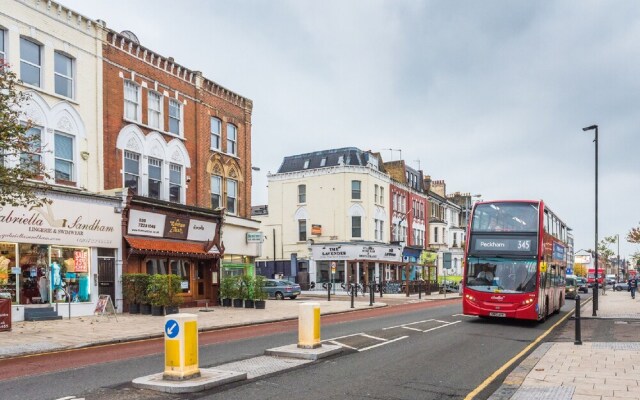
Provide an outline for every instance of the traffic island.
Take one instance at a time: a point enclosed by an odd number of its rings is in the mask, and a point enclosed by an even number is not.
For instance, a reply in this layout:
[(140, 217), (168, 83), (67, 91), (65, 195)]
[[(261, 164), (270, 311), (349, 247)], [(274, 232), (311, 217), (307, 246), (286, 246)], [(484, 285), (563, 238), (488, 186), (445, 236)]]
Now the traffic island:
[(247, 379), (247, 372), (228, 371), (211, 368), (201, 368), (199, 377), (179, 381), (175, 380), (167, 380), (163, 378), (163, 373), (159, 373), (139, 378), (134, 379), (132, 383), (134, 387), (142, 389), (148, 389), (172, 394), (191, 393), (207, 390), (225, 384)]
[(323, 358), (342, 352), (343, 348), (341, 346), (324, 344), (320, 347), (314, 348), (301, 348), (294, 344), (288, 345), (265, 350), (265, 355), (271, 356), (301, 359), (314, 361)]
[(321, 344), (320, 312), (320, 307), (318, 303), (309, 302), (300, 304), (299, 311), (298, 336), (298, 343), (265, 350), (265, 355), (269, 356), (284, 357), (311, 360), (315, 360), (342, 352), (342, 347), (334, 345)]

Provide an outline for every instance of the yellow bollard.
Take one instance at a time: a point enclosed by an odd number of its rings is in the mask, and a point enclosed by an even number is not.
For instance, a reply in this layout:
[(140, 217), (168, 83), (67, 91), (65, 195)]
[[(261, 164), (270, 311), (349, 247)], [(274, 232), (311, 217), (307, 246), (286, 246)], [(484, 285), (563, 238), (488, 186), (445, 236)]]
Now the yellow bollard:
[(299, 310), (299, 338), (297, 347), (305, 349), (313, 349), (321, 347), (320, 320), (320, 305), (317, 303), (301, 303)]
[(198, 338), (197, 315), (182, 313), (180, 314), (173, 314), (165, 316), (164, 335), (165, 333), (165, 368), (162, 379), (179, 381), (199, 377), (200, 371), (198, 365)]

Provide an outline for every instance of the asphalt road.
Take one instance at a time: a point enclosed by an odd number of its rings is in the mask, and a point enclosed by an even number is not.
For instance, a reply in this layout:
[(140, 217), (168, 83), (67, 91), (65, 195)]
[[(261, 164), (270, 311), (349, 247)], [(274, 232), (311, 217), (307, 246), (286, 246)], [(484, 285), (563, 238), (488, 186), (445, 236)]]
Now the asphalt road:
[[(162, 341), (116, 346), (50, 355), (48, 359), (33, 356), (14, 366), (22, 371), (22, 376), (0, 381), (0, 391), (3, 399), (56, 399), (68, 396), (96, 400), (119, 399), (283, 399), (371, 398), (376, 399), (458, 399), (464, 397), (549, 328), (565, 313), (571, 309), (571, 303), (558, 315), (541, 324), (521, 321), (486, 320), (461, 316), (461, 304), (459, 300), (439, 303), (417, 303), (350, 314), (323, 317), (322, 340), (334, 340), (350, 349), (341, 355), (289, 371), (209, 391), (187, 395), (170, 395), (133, 388), (130, 383), (133, 378), (163, 371)], [(261, 355), (265, 349), (297, 342), (296, 322), (286, 322), (201, 334), (200, 367), (210, 367)], [(485, 399), (498, 388), (508, 369), (476, 397)], [(2, 364), (2, 368), (11, 368), (10, 364)], [(29, 365), (37, 372), (29, 373)]]

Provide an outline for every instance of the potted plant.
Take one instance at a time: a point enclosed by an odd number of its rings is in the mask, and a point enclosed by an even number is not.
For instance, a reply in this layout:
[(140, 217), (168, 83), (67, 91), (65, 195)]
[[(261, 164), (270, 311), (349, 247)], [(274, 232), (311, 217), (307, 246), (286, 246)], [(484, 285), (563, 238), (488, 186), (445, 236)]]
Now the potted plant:
[(123, 296), (128, 305), (130, 314), (136, 314), (140, 312), (138, 300), (136, 294), (136, 290), (135, 279), (137, 274), (122, 274), (122, 286)]
[(166, 294), (167, 301), (165, 307), (165, 315), (173, 314), (177, 314), (179, 311), (179, 305), (183, 303), (183, 299), (180, 295), (182, 291), (181, 286), (181, 280), (180, 276), (173, 274), (166, 276), (165, 286)]
[(243, 291), (241, 277), (238, 276), (234, 277), (233, 285), (233, 289), (231, 295), (233, 299), (233, 307), (240, 308), (244, 307), (243, 306)]
[(150, 276), (149, 281), (147, 288), (148, 298), (152, 307), (151, 315), (156, 316), (164, 316), (164, 307), (168, 302), (166, 291), (166, 275), (159, 274), (155, 274)]
[(265, 289), (265, 285), (266, 281), (264, 276), (257, 275), (254, 280), (254, 287), (255, 309), (265, 309), (266, 305), (266, 301), (268, 294)]
[(152, 307), (148, 295), (148, 288), (151, 275), (145, 274), (137, 274), (135, 284), (137, 288), (136, 293), (140, 306), (140, 313), (144, 315), (150, 315)]
[(222, 307), (231, 307), (232, 298), (233, 298), (234, 283), (234, 278), (231, 276), (226, 276), (221, 280), (220, 291), (220, 297), (222, 300)]
[(244, 304), (245, 308), (254, 308), (254, 285), (253, 278), (251, 275), (243, 274), (241, 279), (243, 290), (242, 296), (244, 300)]

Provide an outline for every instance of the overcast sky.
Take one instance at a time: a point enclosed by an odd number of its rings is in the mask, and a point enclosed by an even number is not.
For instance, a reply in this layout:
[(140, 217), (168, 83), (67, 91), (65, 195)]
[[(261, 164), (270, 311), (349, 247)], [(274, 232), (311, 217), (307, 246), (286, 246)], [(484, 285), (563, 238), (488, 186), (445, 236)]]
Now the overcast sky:
[(624, 240), (629, 229), (640, 224), (640, 10), (637, 1), (401, 1), (314, 1), (292, 0), (176, 1), (61, 0), (66, 5), (90, 18), (105, 20), (108, 27), (117, 31), (131, 30), (139, 37), (141, 44), (193, 70), (201, 70), (207, 78), (253, 100), (253, 165), (262, 169), (254, 174), (253, 204), (267, 204), (267, 172), (276, 172), (284, 156), (347, 146), (381, 152), (385, 161), (396, 160), (401, 156), (411, 166), (446, 182), (449, 194), (458, 191), (482, 194), (483, 199), (543, 199), (573, 229), (576, 250), (594, 247), (594, 132), (582, 132), (582, 127), (599, 124), (599, 237), (619, 234), (621, 258), (640, 249)]

